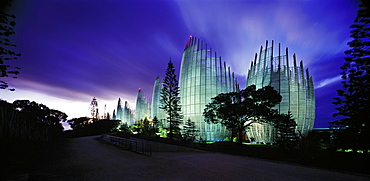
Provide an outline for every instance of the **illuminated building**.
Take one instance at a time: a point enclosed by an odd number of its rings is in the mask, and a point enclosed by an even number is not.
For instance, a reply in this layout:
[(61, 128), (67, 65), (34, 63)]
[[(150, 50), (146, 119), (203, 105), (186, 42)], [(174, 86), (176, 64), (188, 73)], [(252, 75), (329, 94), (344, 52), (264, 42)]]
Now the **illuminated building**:
[(117, 108), (117, 114), (116, 114), (114, 119), (119, 120), (121, 120), (121, 124), (127, 123), (126, 124), (129, 126), (134, 124), (134, 117), (133, 112), (129, 105), (127, 101), (125, 101), (124, 107), (120, 98), (119, 97)]
[[(258, 89), (268, 85), (274, 87), (274, 89), (278, 91), (282, 97), (281, 103), (274, 107), (281, 113), (287, 113), (290, 111), (297, 124), (296, 132), (305, 135), (313, 128), (315, 116), (315, 100), (314, 89), (312, 79), (309, 75), (308, 69), (304, 70), (302, 61), (301, 60), (299, 66), (297, 66), (295, 53), (293, 56), (293, 66), (289, 66), (288, 52), (288, 48), (286, 48), (285, 55), (281, 55), (280, 43), (278, 49), (278, 56), (273, 57), (273, 41), (271, 47), (268, 48), (268, 42), (266, 42), (266, 49), (263, 50), (262, 45), (260, 50), (259, 57), (256, 52), (254, 61), (252, 61), (248, 74), (246, 86), (255, 84)], [(263, 143), (271, 143), (275, 142), (277, 131), (270, 124), (253, 124), (247, 131), (248, 138), (253, 141)]]
[(150, 114), (151, 116), (150, 110), (150, 106), (145, 96), (145, 95), (141, 89), (139, 87), (136, 103), (135, 121), (138, 121), (146, 119), (144, 118), (150, 119)]
[(151, 117), (153, 120), (156, 116), (159, 121), (164, 120), (166, 120), (166, 115), (163, 109), (160, 109), (160, 101), (161, 97), (160, 93), (163, 86), (163, 84), (160, 77), (157, 77), (155, 81), (153, 90), (152, 99), (152, 104)]
[(123, 110), (122, 112), (123, 108), (123, 104), (120, 98), (119, 97), (117, 107), (117, 111), (115, 117), (116, 120), (121, 120), (122, 122), (123, 114)]
[(182, 57), (179, 80), (180, 96), (180, 100), (182, 108), (183, 120), (185, 121), (189, 119), (196, 124), (196, 129), (199, 130), (197, 139), (208, 140), (224, 140), (225, 136), (229, 136), (228, 130), (220, 124), (209, 124), (204, 121), (203, 112), (206, 104), (210, 102), (212, 98), (221, 93), (233, 92), (239, 90), (236, 78), (234, 78), (234, 73), (231, 74), (230, 67), (226, 67), (226, 63), (221, 61), (221, 57), (217, 57), (216, 53), (201, 40), (191, 36), (187, 42)]
[(121, 119), (123, 123), (127, 123), (128, 126), (133, 125), (135, 123), (134, 119), (134, 115), (132, 110), (127, 101), (125, 101), (125, 106), (124, 106), (122, 119)]

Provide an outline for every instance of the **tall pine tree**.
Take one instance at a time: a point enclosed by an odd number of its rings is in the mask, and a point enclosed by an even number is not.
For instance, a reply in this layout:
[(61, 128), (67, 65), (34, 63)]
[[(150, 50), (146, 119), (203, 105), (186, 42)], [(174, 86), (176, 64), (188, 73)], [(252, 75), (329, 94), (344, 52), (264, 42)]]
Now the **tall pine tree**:
[(283, 114), (278, 114), (275, 116), (275, 120), (274, 125), (276, 129), (277, 127), (278, 132), (277, 137), (277, 143), (280, 147), (285, 149), (289, 148), (293, 148), (296, 146), (297, 142), (297, 134), (295, 130), (297, 125), (297, 124), (293, 118), (291, 112), (287, 112), (289, 113), (287, 114), (281, 113)]
[(180, 131), (179, 125), (180, 125), (182, 119), (180, 101), (179, 92), (178, 81), (176, 77), (174, 66), (171, 60), (171, 58), (169, 62), (168, 61), (168, 66), (166, 70), (165, 77), (163, 83), (163, 87), (161, 90), (161, 97), (160, 101), (161, 105), (160, 109), (164, 109), (167, 114), (167, 120), (169, 124), (169, 138), (173, 138), (174, 135), (179, 133)]
[(338, 112), (333, 115), (335, 116), (343, 116), (343, 118), (331, 123), (331, 127), (336, 127), (338, 133), (336, 143), (338, 147), (345, 149), (352, 149), (356, 151), (360, 149), (366, 152), (370, 149), (370, 122), (369, 118), (370, 108), (370, 33), (370, 10), (368, 2), (363, 1), (361, 5), (354, 23), (351, 27), (351, 37), (354, 39), (348, 43), (350, 49), (344, 52), (347, 56), (345, 59), (345, 63), (341, 66), (342, 72), (341, 71), (343, 89), (337, 91), (339, 97), (336, 97), (334, 103)]

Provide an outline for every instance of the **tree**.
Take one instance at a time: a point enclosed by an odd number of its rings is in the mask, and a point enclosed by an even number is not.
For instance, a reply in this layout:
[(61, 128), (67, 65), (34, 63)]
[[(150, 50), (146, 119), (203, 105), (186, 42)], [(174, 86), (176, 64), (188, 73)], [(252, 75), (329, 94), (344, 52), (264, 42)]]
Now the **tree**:
[(105, 119), (93, 120), (92, 118), (86, 117), (81, 117), (79, 118), (74, 118), (70, 120), (67, 121), (70, 125), (73, 130), (74, 131), (69, 131), (69, 136), (73, 137), (88, 136), (101, 134), (105, 133), (109, 133), (117, 131), (117, 129), (120, 123), (120, 120), (111, 120)]
[(169, 123), (169, 138), (173, 138), (174, 134), (178, 134), (180, 130), (179, 125), (180, 124), (182, 119), (182, 115), (180, 114), (181, 110), (180, 100), (179, 93), (178, 81), (176, 77), (174, 66), (171, 60), (171, 58), (169, 62), (168, 61), (168, 66), (166, 70), (165, 77), (163, 83), (163, 87), (160, 94), (161, 96), (160, 102), (161, 104), (160, 108), (166, 110), (164, 111), (168, 114), (167, 120)]
[(275, 117), (274, 125), (278, 132), (277, 135), (277, 144), (281, 147), (285, 149), (288, 148), (293, 148), (296, 144), (298, 140), (297, 139), (297, 134), (295, 130), (297, 125), (295, 121), (292, 117), (292, 115), (289, 111), (288, 114), (276, 114)]
[(184, 134), (184, 138), (187, 140), (189, 140), (193, 141), (195, 138), (197, 130), (196, 129), (195, 123), (193, 122), (189, 119), (185, 122), (185, 124), (183, 130)]
[(61, 136), (63, 128), (60, 122), (66, 121), (67, 115), (61, 111), (50, 109), (46, 106), (42, 104), (39, 104), (33, 101), (25, 100), (16, 100), (12, 104), (2, 100), (0, 100), (0, 137), (11, 138), (16, 138), (32, 140), (48, 141), (59, 138)]
[(81, 129), (85, 127), (85, 125), (89, 124), (90, 118), (86, 117), (81, 117), (79, 118), (74, 118), (70, 120), (67, 121), (70, 126), (73, 130), (77, 130)]
[(112, 119), (115, 120), (117, 119), (115, 111), (115, 109), (113, 110)]
[(119, 125), (118, 130), (121, 132), (127, 133), (131, 133), (130, 127), (129, 127), (127, 123), (122, 123), (124, 124)]
[(341, 76), (342, 74), (342, 89), (337, 91), (339, 97), (336, 97), (333, 103), (337, 106), (336, 109), (338, 112), (334, 113), (333, 116), (341, 116), (340, 119), (330, 123), (330, 127), (335, 128), (334, 131), (338, 133), (337, 138), (342, 140), (335, 140), (338, 145), (340, 142), (341, 148), (345, 147), (355, 150), (361, 149), (367, 152), (370, 148), (370, 124), (368, 115), (370, 111), (370, 40), (370, 13), (369, 2), (363, 1), (361, 5), (353, 25), (351, 25), (351, 37), (354, 39), (348, 43), (350, 49), (344, 52), (347, 56), (344, 63), (340, 68), (342, 69)]
[(154, 128), (155, 127), (158, 127), (159, 125), (159, 121), (157, 117), (155, 115), (152, 121), (153, 123)]
[(153, 125), (153, 129), (156, 134), (158, 133), (161, 137), (167, 137), (167, 128), (164, 128), (163, 121), (166, 121), (164, 120), (158, 120), (158, 119), (155, 115), (152, 121)]
[(90, 108), (89, 108), (91, 112), (91, 114), (93, 121), (96, 121), (99, 117), (98, 107), (98, 103), (95, 97), (94, 96), (90, 104)]
[(152, 127), (154, 128), (152, 128), (155, 134), (156, 133), (159, 131), (160, 123), (160, 122), (156, 116), (155, 115), (152, 121)]
[[(233, 133), (236, 131), (238, 132), (239, 140), (240, 145), (242, 142), (242, 131), (253, 123), (264, 123), (270, 121), (271, 114), (277, 112), (272, 109), (276, 104), (280, 103), (282, 98), (279, 93), (270, 86), (267, 86), (257, 90), (255, 85), (252, 85), (239, 92), (222, 93), (212, 99), (212, 101), (208, 104), (206, 106), (203, 113), (204, 118), (207, 123), (220, 123), (227, 127)], [(231, 140), (233, 140), (233, 134), (231, 136)]]
[(155, 131), (152, 121), (151, 123), (147, 117), (145, 117), (143, 121), (142, 119), (139, 123), (139, 124), (141, 128), (141, 133), (146, 134), (144, 135), (148, 135), (150, 136), (155, 135)]
[(16, 53), (12, 50), (17, 46), (15, 44), (11, 43), (9, 38), (10, 36), (15, 34), (14, 27), (16, 24), (14, 20), (17, 17), (14, 15), (8, 14), (0, 10), (0, 79), (1, 77), (0, 84), (0, 89), (7, 89), (11, 91), (12, 91), (16, 90), (13, 88), (9, 88), (9, 86), (7, 82), (6, 82), (4, 78), (8, 77), (12, 78), (16, 78), (19, 73), (19, 67), (11, 67), (6, 61), (16, 60), (17, 58), (21, 56), (21, 54), (20, 53)]

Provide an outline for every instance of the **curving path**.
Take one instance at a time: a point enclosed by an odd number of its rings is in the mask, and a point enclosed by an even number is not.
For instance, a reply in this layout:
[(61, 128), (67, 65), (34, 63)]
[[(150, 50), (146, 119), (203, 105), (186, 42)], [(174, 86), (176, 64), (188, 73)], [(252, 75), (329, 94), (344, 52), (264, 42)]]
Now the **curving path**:
[(123, 150), (114, 146), (97, 141), (94, 137), (85, 137), (65, 140), (62, 146), (55, 147), (53, 152), (49, 155), (41, 159), (34, 171), (29, 174), (29, 180), (265, 180), (369, 180), (369, 177), (334, 172), (301, 166), (272, 162), (246, 157), (235, 156), (223, 154), (204, 152), (168, 153), (153, 153), (152, 157), (147, 156)]

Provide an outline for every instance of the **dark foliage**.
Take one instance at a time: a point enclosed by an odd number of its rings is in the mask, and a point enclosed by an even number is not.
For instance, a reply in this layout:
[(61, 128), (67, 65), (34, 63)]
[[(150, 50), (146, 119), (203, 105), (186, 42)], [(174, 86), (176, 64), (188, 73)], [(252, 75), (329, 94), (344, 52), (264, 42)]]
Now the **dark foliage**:
[(160, 121), (158, 119), (155, 115), (152, 121), (153, 123), (154, 128), (155, 127), (158, 128), (159, 126)]
[(163, 87), (161, 91), (161, 97), (160, 101), (161, 105), (160, 109), (164, 109), (167, 114), (168, 115), (167, 120), (169, 124), (169, 137), (172, 138), (180, 133), (180, 129), (179, 126), (182, 122), (181, 108), (180, 101), (179, 92), (178, 81), (175, 72), (174, 66), (171, 60), (168, 62), (168, 66), (166, 70), (165, 77), (163, 83)]
[(90, 118), (86, 117), (82, 117), (78, 118), (74, 118), (70, 120), (67, 121), (72, 129), (74, 130), (78, 130), (82, 129), (87, 125), (91, 123), (93, 123), (93, 122)]
[(292, 117), (291, 113), (290, 112), (287, 114), (278, 114), (274, 122), (274, 126), (277, 130), (278, 131), (277, 138), (276, 140), (278, 145), (282, 148), (286, 149), (288, 148), (292, 149), (297, 146), (298, 138), (298, 136), (296, 132), (295, 131), (296, 125), (297, 125), (295, 121)]
[(46, 106), (42, 104), (39, 104), (33, 101), (25, 100), (16, 100), (12, 104), (2, 100), (0, 100), (0, 137), (7, 138), (12, 138), (33, 140), (42, 141), (48, 141), (59, 138), (62, 134), (63, 128), (60, 122), (62, 121), (66, 121), (67, 115), (61, 111), (50, 109)]
[(196, 136), (196, 134), (197, 132), (195, 123), (193, 122), (189, 119), (185, 122), (183, 130), (183, 137), (185, 140), (194, 141)]
[(92, 121), (94, 120), (86, 117), (82, 117), (78, 118), (75, 118), (71, 120), (67, 121), (71, 126), (74, 129), (66, 132), (66, 136), (69, 137), (77, 137), (88, 136), (97, 135), (105, 133), (110, 133), (116, 131), (116, 129), (120, 123), (120, 120), (111, 120), (103, 119)]
[(253, 123), (265, 123), (273, 120), (269, 118), (273, 116), (270, 114), (277, 113), (271, 108), (280, 102), (282, 98), (279, 93), (270, 86), (267, 86), (257, 90), (255, 85), (252, 85), (239, 92), (223, 93), (213, 98), (211, 103), (207, 104), (203, 114), (204, 118), (207, 123), (221, 123), (233, 132), (236, 130), (239, 134), (239, 144), (242, 140), (242, 131)]
[(0, 89), (7, 89), (14, 92), (14, 88), (9, 88), (9, 86), (5, 78), (16, 78), (19, 73), (19, 67), (12, 67), (10, 66), (8, 61), (15, 60), (22, 55), (19, 53), (14, 52), (15, 44), (11, 43), (10, 38), (10, 36), (14, 35), (15, 33), (14, 29), (13, 29), (16, 24), (14, 20), (17, 17), (14, 15), (8, 14), (0, 10), (0, 79), (1, 77), (0, 84)]
[(149, 121), (148, 118), (145, 117), (144, 120), (137, 121), (137, 122), (134, 126), (134, 131), (135, 131), (139, 133), (150, 136), (153, 136), (157, 134), (155, 134), (158, 130), (153, 124), (153, 122)]
[(124, 123), (120, 125), (118, 129), (118, 131), (125, 133), (131, 133), (130, 127), (126, 124), (128, 123)]
[(363, 150), (367, 153), (367, 150), (370, 150), (370, 125), (369, 121), (370, 103), (370, 23), (370, 12), (369, 3), (364, 1), (361, 5), (354, 23), (351, 27), (351, 37), (354, 39), (348, 43), (350, 49), (344, 52), (347, 56), (345, 62), (341, 67), (342, 82), (343, 88), (337, 91), (339, 97), (336, 97), (333, 103), (338, 106), (336, 108), (338, 112), (333, 115), (335, 116), (341, 116), (341, 119), (330, 123), (335, 134), (334, 137), (334, 143), (335, 147), (344, 149)]

